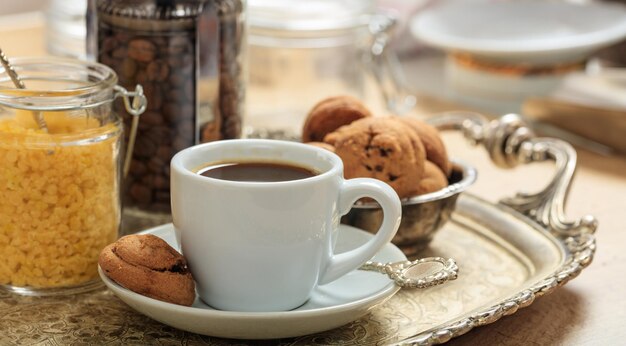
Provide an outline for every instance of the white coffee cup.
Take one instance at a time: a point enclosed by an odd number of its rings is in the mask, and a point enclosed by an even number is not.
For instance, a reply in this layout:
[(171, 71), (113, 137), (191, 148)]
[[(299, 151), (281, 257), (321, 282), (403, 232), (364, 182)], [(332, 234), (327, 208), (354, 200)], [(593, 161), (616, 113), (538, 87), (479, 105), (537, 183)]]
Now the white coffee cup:
[[(347, 180), (343, 179), (343, 164), (338, 156), (326, 150), (309, 145), (284, 141), (243, 139), (219, 141), (198, 145), (184, 150), (175, 155), (171, 162), (171, 189), (172, 215), (178, 241), (191, 269), (200, 298), (214, 308), (232, 311), (281, 311), (293, 309), (305, 303), (315, 286), (330, 282), (359, 267), (392, 239), (399, 225), (401, 214), (400, 201), (395, 191), (386, 184), (375, 179), (363, 178)], [(336, 255), (333, 251), (341, 215), (347, 213), (355, 201), (363, 197), (373, 198), (381, 205), (384, 212), (384, 220), (377, 234), (365, 244), (351, 251)], [(303, 179), (275, 182), (248, 182), (224, 180), (206, 177), (197, 173), (202, 167), (225, 162), (270, 162), (310, 168), (320, 174)]]

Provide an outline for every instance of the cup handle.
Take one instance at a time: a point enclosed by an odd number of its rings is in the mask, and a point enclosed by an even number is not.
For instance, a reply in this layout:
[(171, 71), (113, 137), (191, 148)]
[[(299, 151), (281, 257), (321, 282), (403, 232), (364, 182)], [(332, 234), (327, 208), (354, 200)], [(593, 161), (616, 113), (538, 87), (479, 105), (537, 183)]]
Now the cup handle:
[(381, 225), (375, 236), (366, 243), (357, 248), (341, 254), (333, 254), (324, 270), (320, 276), (319, 284), (325, 284), (335, 280), (360, 266), (371, 258), (386, 244), (391, 241), (398, 229), (401, 217), (401, 204), (398, 196), (394, 190), (388, 185), (378, 180), (367, 178), (358, 178), (344, 181), (341, 187), (338, 205), (340, 215), (346, 214), (357, 200), (364, 197), (369, 197), (375, 199), (383, 209), (383, 220)]

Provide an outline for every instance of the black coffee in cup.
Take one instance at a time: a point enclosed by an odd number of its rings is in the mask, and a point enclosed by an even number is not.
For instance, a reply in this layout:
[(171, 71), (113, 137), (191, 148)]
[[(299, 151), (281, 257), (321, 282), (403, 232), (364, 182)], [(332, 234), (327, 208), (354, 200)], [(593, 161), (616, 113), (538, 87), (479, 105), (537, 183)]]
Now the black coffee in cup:
[(256, 162), (222, 162), (209, 165), (199, 170), (197, 173), (207, 177), (224, 180), (247, 182), (276, 182), (298, 180), (308, 178), (319, 174), (312, 169), (281, 162)]

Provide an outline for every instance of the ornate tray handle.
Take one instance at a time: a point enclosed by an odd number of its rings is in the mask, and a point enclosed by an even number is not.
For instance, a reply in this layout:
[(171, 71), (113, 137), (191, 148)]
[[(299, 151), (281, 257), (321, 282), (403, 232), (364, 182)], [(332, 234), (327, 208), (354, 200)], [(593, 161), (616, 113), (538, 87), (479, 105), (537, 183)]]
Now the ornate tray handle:
[(501, 168), (513, 168), (520, 164), (550, 160), (555, 161), (556, 169), (554, 176), (547, 186), (540, 192), (531, 194), (520, 192), (513, 197), (502, 199), (500, 203), (508, 206), (530, 217), (559, 236), (580, 236), (594, 233), (598, 225), (597, 219), (589, 214), (576, 221), (569, 221), (565, 220), (564, 208), (571, 181), (575, 171), (577, 157), (576, 152), (570, 144), (557, 139), (536, 137), (517, 114), (507, 114), (498, 119), (490, 121), (480, 114), (465, 112), (449, 112), (428, 121), (441, 130), (460, 130), (466, 138), (475, 145), (483, 145), (494, 163)]

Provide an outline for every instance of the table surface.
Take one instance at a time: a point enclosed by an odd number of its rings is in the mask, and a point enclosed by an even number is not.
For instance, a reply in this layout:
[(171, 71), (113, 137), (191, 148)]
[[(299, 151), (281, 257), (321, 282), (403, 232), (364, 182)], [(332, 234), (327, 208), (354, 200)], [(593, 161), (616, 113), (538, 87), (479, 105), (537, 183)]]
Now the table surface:
[[(626, 285), (626, 252), (622, 247), (626, 246), (626, 234), (623, 230), (625, 222), (622, 218), (626, 202), (626, 159), (622, 156), (604, 156), (578, 149), (578, 169), (570, 191), (566, 212), (569, 218), (576, 218), (588, 214), (594, 215), (600, 221), (597, 236), (598, 249), (593, 264), (578, 277), (552, 294), (541, 298), (528, 307), (495, 323), (475, 329), (465, 335), (451, 341), (450, 345), (488, 345), (492, 344), (507, 345), (557, 344), (574, 345), (610, 345), (623, 343), (626, 338), (626, 301), (623, 297)], [(537, 164), (509, 170), (498, 169), (491, 162), (484, 150), (468, 146), (460, 136), (455, 134), (445, 134), (444, 139), (452, 157), (460, 158), (475, 165), (479, 171), (479, 179), (470, 191), (490, 201), (495, 201), (520, 191), (534, 192), (544, 186), (553, 171), (553, 167), (547, 164)], [(27, 25), (0, 20), (0, 47), (11, 56), (38, 56), (45, 55), (41, 16), (31, 16)], [(416, 111), (422, 114), (430, 114), (441, 111), (462, 108), (457, 105), (423, 97)], [(420, 77), (410, 74), (410, 68), (406, 75), (410, 86), (411, 80)]]

